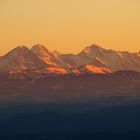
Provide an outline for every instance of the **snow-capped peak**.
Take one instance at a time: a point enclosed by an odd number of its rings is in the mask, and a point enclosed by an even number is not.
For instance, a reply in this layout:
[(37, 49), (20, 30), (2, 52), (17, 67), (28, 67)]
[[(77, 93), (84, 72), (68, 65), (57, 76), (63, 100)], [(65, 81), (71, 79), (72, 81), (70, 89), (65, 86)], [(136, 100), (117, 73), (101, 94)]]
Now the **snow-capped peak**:
[(41, 69), (46, 67), (44, 63), (38, 59), (38, 57), (33, 53), (25, 46), (18, 46), (18, 47), (12, 50), (8, 53), (2, 57), (0, 59), (0, 72), (15, 73), (27, 73), (27, 70), (29, 73), (29, 71)]
[(38, 44), (34, 45), (31, 49), (31, 51), (35, 52), (36, 51), (44, 51), (47, 52), (45, 51), (49, 52), (49, 50), (44, 46), (40, 44)]
[(108, 54), (108, 50), (102, 48), (94, 44), (90, 46), (85, 48), (79, 55), (88, 57), (90, 59), (95, 59), (96, 57), (101, 58), (97, 56), (102, 56), (106, 55), (107, 52)]
[(92, 52), (93, 51), (106, 50), (104, 49), (99, 46), (95, 44), (92, 45), (87, 47), (83, 50), (83, 52), (88, 53)]
[(58, 60), (57, 59), (52, 52), (50, 52), (45, 46), (38, 44), (34, 46), (31, 48), (31, 51), (42, 61), (48, 65), (51, 65), (54, 66), (52, 65), (57, 66), (58, 64)]
[(20, 45), (22, 46), (17, 46), (17, 48), (22, 49), (29, 49), (24, 45)]
[(14, 56), (23, 54), (28, 53), (31, 51), (25, 46), (19, 46), (15, 48), (6, 54), (5, 56)]

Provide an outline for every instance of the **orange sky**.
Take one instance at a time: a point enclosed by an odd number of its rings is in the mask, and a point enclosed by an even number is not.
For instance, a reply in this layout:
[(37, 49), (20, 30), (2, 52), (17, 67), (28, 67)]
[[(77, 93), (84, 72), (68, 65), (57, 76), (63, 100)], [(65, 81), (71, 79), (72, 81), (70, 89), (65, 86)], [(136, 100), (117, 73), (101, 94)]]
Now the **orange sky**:
[(51, 50), (57, 50), (61, 52), (68, 53), (77, 53), (85, 47), (94, 43), (98, 44), (104, 48), (119, 50), (127, 50), (133, 52), (140, 50), (140, 0), (0, 0), (0, 55), (2, 55), (11, 49), (19, 45), (25, 45), (29, 47), (35, 44), (39, 43), (43, 44)]

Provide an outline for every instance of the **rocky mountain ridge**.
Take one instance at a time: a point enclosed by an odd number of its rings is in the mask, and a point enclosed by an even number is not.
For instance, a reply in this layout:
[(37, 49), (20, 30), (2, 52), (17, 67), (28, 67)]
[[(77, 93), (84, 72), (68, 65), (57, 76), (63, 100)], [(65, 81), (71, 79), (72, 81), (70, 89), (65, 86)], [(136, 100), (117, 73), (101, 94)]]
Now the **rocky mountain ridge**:
[(116, 51), (112, 50), (108, 50), (100, 47), (96, 45), (95, 44), (88, 47), (87, 47), (78, 54), (77, 55), (71, 54), (63, 54), (56, 51), (52, 52), (50, 51), (44, 46), (40, 44), (36, 44), (38, 45), (35, 45), (30, 49), (25, 46), (20, 46), (12, 50), (5, 55), (1, 57), (0, 58), (0, 74), (4, 73), (10, 75), (22, 75), (23, 77), (26, 75), (34, 76), (34, 77), (38, 76), (55, 75), (59, 75), (72, 74), (77, 75), (86, 73), (95, 74), (99, 73), (102, 74), (112, 73), (118, 71), (131, 71), (140, 72), (140, 53), (133, 53)]

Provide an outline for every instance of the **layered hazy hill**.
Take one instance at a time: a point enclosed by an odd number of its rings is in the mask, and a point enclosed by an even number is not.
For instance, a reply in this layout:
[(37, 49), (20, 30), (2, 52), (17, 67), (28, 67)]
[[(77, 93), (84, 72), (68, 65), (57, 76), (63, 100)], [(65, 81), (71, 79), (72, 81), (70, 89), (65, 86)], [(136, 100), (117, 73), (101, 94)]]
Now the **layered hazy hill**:
[(89, 73), (93, 74), (100, 73), (105, 74), (114, 72), (119, 71), (131, 71), (140, 72), (140, 53), (133, 53), (116, 51), (112, 50), (108, 50), (100, 47), (96, 45), (94, 45), (87, 47), (78, 54), (77, 55), (71, 54), (63, 54), (56, 51), (52, 52), (50, 51), (45, 47), (42, 45), (38, 44), (29, 49), (25, 46), (20, 46), (12, 50), (5, 55), (1, 57), (0, 58), (0, 73), (8, 74), (10, 75), (14, 75), (31, 76), (36, 76), (57, 75), (61, 75), (68, 74), (72, 73), (77, 75), (85, 73)]

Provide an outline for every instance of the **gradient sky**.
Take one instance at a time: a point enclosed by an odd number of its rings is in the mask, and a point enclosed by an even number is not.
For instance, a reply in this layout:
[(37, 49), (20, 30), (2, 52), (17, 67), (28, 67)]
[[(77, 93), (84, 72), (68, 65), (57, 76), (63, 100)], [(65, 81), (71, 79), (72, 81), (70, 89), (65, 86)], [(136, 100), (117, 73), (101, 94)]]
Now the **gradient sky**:
[(29, 47), (35, 44), (39, 43), (45, 45), (48, 49), (53, 50), (57, 50), (64, 53), (77, 53), (85, 47), (90, 45), (94, 43), (108, 49), (123, 50), (127, 50), (133, 52), (140, 51), (140, 0), (0, 0), (0, 55), (2, 55), (11, 49), (19, 45), (25, 45)]

